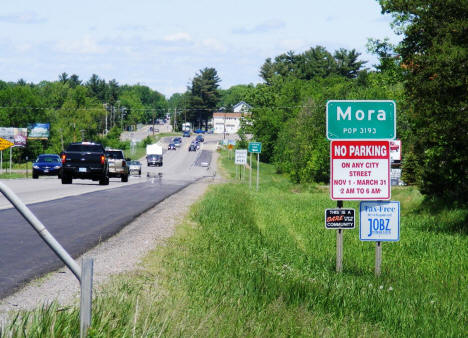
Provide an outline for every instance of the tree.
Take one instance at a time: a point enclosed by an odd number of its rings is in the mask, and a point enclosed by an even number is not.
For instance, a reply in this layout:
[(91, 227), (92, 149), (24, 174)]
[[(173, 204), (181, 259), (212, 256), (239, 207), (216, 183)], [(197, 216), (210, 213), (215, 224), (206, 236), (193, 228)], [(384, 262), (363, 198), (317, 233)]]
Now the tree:
[(356, 78), (359, 71), (366, 62), (364, 61), (358, 61), (358, 57), (360, 56), (360, 53), (357, 53), (354, 48), (350, 51), (342, 48), (334, 52), (334, 56), (336, 63), (336, 69), (338, 74), (348, 78)]
[(65, 72), (64, 72), (60, 74), (58, 78), (59, 78), (59, 80), (61, 83), (66, 84), (68, 80), (68, 74)]
[(219, 99), (218, 85), (221, 80), (218, 75), (216, 70), (213, 68), (205, 68), (199, 72), (192, 81), (192, 86), (189, 87), (190, 95), (189, 105), (190, 111), (187, 118), (195, 125), (200, 125), (204, 124), (207, 129), (208, 119), (212, 118), (212, 114), (217, 107)]
[(466, 136), (468, 125), (468, 2), (456, 0), (415, 0), (411, 1), (395, 0), (380, 0), (382, 12), (392, 14), (394, 18), (394, 27), (405, 36), (397, 49), (402, 59), (402, 66), (405, 70), (405, 86), (410, 104), (409, 115), (409, 124), (413, 134), (414, 154), (417, 158), (415, 170), (418, 174), (417, 183), (422, 193), (432, 198), (440, 198), (446, 201), (456, 201), (466, 204), (468, 200), (466, 189), (468, 185), (468, 140)]
[(81, 85), (82, 81), (80, 79), (79, 81), (79, 76), (75, 74), (73, 74), (69, 77), (68, 81), (68, 85), (69, 84), (71, 88), (75, 88), (77, 86)]
[(99, 76), (95, 74), (94, 73), (86, 84), (86, 87), (88, 87), (90, 94), (96, 98), (103, 103), (105, 103), (104, 102), (106, 98), (106, 84), (105, 80), (99, 78)]

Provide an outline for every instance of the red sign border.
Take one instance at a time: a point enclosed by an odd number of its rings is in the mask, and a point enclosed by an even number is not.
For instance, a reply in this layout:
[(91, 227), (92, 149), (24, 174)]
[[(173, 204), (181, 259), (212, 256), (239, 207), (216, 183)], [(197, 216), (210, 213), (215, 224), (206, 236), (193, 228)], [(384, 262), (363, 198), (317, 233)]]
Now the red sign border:
[[(377, 200), (375, 201), (384, 200), (386, 201), (391, 199), (391, 184), (390, 179), (391, 175), (390, 174), (391, 170), (390, 149), (390, 140), (331, 140), (330, 145), (330, 198), (333, 200)], [(388, 166), (387, 181), (388, 191), (387, 193), (388, 197), (378, 199), (374, 197), (356, 198), (333, 198), (333, 161), (334, 159), (332, 149), (333, 151), (333, 144), (338, 143), (349, 143), (347, 144), (356, 143), (368, 143), (366, 144), (375, 143), (381, 143), (383, 142), (387, 143), (388, 149), (388, 160), (387, 158)], [(370, 158), (361, 158), (364, 160)]]

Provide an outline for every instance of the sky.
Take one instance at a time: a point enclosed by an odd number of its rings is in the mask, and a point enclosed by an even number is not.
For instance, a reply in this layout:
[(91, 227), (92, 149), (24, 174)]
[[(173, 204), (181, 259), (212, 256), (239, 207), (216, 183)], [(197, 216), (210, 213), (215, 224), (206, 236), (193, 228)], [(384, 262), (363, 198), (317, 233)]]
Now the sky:
[(60, 73), (77, 74), (85, 83), (94, 73), (108, 81), (114, 79), (120, 84), (142, 84), (160, 92), (168, 98), (173, 94), (185, 92), (192, 80), (202, 68), (211, 67), (216, 69), (221, 80), (220, 87), (226, 89), (234, 85), (263, 82), (259, 76), (259, 69), (268, 57), (273, 57), (291, 50), (298, 54), (318, 45), (323, 46), (332, 53), (339, 48), (356, 49), (369, 68), (378, 61), (366, 51), (367, 38), (390, 39), (394, 44), (402, 39), (391, 30), (391, 15), (382, 15), (377, 0), (291, 0), (287, 1), (267, 0), (133, 0), (81, 0), (76, 2), (51, 0), (3, 0), (0, 9), (0, 80), (15, 82), (22, 78), (27, 82), (56, 81)]

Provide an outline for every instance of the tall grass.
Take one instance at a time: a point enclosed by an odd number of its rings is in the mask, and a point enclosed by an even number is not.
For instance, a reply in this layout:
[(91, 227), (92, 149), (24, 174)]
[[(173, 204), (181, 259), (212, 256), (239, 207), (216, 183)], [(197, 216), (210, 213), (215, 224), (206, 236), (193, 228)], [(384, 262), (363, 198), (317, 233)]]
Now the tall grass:
[[(335, 273), (335, 231), (324, 229), (324, 209), (336, 206), (329, 198), (328, 188), (321, 186), (299, 186), (291, 184), (286, 177), (276, 175), (272, 167), (261, 163), (260, 191), (248, 188), (248, 181), (231, 183), (213, 187), (203, 199), (193, 207), (189, 219), (179, 227), (177, 233), (167, 244), (148, 255), (138, 271), (118, 277), (96, 296), (90, 336), (100, 337), (121, 336), (397, 336), (467, 336), (467, 279), (468, 243), (465, 232), (452, 229), (459, 217), (466, 217), (467, 210), (438, 210), (435, 214), (422, 206), (423, 198), (415, 189), (406, 187), (394, 189), (392, 199), (401, 201), (401, 238), (399, 242), (383, 244), (382, 276), (374, 277), (374, 247), (372, 243), (359, 241), (358, 229), (345, 231), (343, 273)], [(3, 335), (34, 336), (75, 336), (78, 331), (76, 307), (61, 311), (56, 304), (31, 313), (21, 314), (14, 323), (3, 329)], [(233, 161), (223, 157), (223, 165), (229, 174), (234, 177)], [(358, 208), (358, 202), (349, 202), (344, 206)]]

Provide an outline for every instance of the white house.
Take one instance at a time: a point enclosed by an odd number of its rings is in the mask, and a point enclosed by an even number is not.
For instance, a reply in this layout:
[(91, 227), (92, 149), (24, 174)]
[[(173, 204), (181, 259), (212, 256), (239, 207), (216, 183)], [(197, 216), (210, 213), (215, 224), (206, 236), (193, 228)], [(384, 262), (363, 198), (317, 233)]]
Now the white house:
[(240, 127), (240, 119), (242, 115), (241, 113), (216, 112), (215, 112), (213, 115), (213, 121), (214, 133), (221, 134), (225, 133), (230, 134), (237, 133)]
[(236, 113), (250, 113), (250, 109), (252, 108), (250, 105), (243, 101), (238, 102), (233, 108), (233, 112)]
[(213, 117), (212, 124), (214, 129), (214, 133), (219, 134), (225, 133), (230, 134), (237, 133), (240, 128), (241, 123), (240, 122), (244, 115), (250, 115), (251, 106), (244, 102), (245, 101), (241, 101), (233, 107), (233, 112), (231, 113), (223, 111), (213, 113)]

